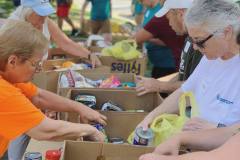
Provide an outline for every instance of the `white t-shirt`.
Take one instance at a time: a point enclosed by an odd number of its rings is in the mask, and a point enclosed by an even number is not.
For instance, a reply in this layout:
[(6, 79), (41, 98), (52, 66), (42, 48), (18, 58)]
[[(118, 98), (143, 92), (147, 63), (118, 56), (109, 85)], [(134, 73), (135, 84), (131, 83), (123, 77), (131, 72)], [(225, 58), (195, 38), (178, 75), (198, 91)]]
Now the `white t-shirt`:
[[(8, 19), (19, 20), (27, 21), (25, 19), (25, 17), (23, 17), (23, 13), (22, 13), (24, 9), (24, 7), (23, 6), (19, 6), (10, 16)], [(50, 36), (51, 38), (50, 33), (48, 27), (47, 19), (46, 19), (43, 25), (43, 30), (42, 32), (43, 34), (47, 39), (48, 40), (50, 41)], [(44, 55), (43, 60), (47, 60), (48, 56), (48, 52)]]
[(194, 93), (200, 113), (200, 118), (202, 118), (216, 124), (221, 123), (226, 125), (230, 125), (236, 123), (240, 121), (240, 56), (237, 55), (232, 58), (228, 60), (216, 59), (218, 60), (209, 60), (204, 56), (195, 70), (188, 80), (183, 84), (181, 88), (184, 92), (191, 91)]

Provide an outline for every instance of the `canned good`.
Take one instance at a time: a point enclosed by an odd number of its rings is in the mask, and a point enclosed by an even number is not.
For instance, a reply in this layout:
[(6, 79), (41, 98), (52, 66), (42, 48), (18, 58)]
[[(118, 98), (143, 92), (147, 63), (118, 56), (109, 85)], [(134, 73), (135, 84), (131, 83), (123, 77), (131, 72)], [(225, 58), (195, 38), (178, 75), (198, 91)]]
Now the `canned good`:
[(105, 135), (105, 139), (104, 142), (108, 142), (108, 138), (105, 131), (104, 126), (100, 124), (94, 124), (93, 126), (98, 130), (104, 134)]
[(60, 160), (61, 155), (61, 151), (59, 150), (48, 150), (46, 153), (45, 160)]
[(25, 160), (42, 160), (42, 154), (39, 152), (27, 152), (26, 154), (25, 152), (24, 159)]
[(74, 100), (83, 104), (93, 109), (96, 109), (96, 97), (92, 95), (86, 94), (80, 94), (76, 96)]
[(148, 146), (152, 144), (153, 136), (153, 131), (149, 128), (148, 130), (144, 131), (142, 127), (140, 127), (136, 129), (135, 132), (133, 143), (135, 145), (139, 145)]
[(123, 109), (118, 105), (111, 101), (107, 101), (109, 102), (104, 103), (102, 106), (101, 110), (104, 111), (123, 111)]
[(96, 128), (98, 128), (96, 129), (102, 132), (104, 131), (105, 132), (103, 125), (99, 124), (96, 124), (92, 125)]
[(124, 142), (123, 138), (117, 137), (113, 138), (111, 138), (109, 139), (110, 143), (117, 144), (123, 144)]

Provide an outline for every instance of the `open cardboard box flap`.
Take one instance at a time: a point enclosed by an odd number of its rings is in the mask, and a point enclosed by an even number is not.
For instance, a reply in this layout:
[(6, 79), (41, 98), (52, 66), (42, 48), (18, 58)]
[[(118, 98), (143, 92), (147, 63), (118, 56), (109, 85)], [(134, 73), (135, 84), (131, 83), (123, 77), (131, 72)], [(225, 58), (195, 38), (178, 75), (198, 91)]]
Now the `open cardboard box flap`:
[(139, 156), (146, 153), (152, 152), (154, 148), (150, 147), (135, 146), (122, 144), (111, 144), (92, 142), (71, 141), (65, 141), (64, 149), (62, 155), (61, 160), (124, 160), (138, 160)]

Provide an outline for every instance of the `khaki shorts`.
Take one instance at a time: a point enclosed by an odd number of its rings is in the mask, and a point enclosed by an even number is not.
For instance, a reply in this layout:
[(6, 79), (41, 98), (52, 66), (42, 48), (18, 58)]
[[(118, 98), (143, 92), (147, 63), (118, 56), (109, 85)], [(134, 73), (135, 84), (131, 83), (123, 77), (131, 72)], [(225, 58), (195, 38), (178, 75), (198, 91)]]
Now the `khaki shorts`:
[(110, 20), (101, 21), (97, 21), (91, 20), (91, 28), (92, 34), (98, 34), (107, 33), (111, 33), (111, 27)]

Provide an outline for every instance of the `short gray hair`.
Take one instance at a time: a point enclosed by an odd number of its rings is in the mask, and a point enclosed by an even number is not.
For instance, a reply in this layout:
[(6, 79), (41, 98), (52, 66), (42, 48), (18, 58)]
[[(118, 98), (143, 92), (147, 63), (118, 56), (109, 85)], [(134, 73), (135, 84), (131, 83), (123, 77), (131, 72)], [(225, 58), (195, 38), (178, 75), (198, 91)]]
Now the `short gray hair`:
[(28, 7), (20, 6), (10, 15), (11, 16), (7, 19), (20, 20), (26, 21), (26, 18), (31, 14), (34, 12), (32, 8)]
[(200, 27), (205, 31), (211, 33), (216, 32), (214, 31), (222, 30), (226, 27), (231, 25), (233, 28), (235, 33), (239, 30), (240, 26), (240, 9), (238, 5), (230, 0), (195, 0), (193, 3), (192, 7), (187, 10), (184, 20), (185, 20), (185, 24), (187, 28), (192, 27)]

